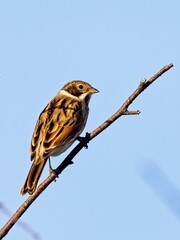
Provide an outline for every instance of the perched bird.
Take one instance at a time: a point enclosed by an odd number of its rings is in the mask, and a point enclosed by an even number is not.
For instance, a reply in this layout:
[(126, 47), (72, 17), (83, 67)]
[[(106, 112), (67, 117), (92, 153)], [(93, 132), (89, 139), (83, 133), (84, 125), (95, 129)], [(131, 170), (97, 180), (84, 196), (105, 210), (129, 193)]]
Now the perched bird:
[(36, 189), (39, 178), (46, 163), (50, 156), (56, 156), (68, 149), (83, 131), (87, 121), (89, 109), (88, 107), (91, 95), (98, 92), (98, 90), (94, 88), (89, 84), (85, 82), (79, 80), (75, 80), (67, 83), (57, 94), (49, 103), (41, 113), (36, 124), (34, 132), (32, 137), (30, 149), (31, 155), (31, 159), (33, 162), (25, 182), (21, 190), (21, 194), (23, 195), (28, 192), (29, 194), (33, 194)]

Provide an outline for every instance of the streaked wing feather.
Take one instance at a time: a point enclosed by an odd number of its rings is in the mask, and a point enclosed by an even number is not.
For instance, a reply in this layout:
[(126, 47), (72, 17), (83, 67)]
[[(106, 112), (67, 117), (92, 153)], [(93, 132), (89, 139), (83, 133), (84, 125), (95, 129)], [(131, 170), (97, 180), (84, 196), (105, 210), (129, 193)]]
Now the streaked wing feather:
[(40, 141), (39, 137), (40, 139), (40, 134), (43, 124), (43, 123), (40, 118), (39, 118), (36, 124), (34, 132), (32, 137), (30, 149), (31, 155), (31, 160), (33, 160), (36, 154), (36, 149), (38, 145), (39, 140)]
[(80, 112), (74, 112), (74, 110), (71, 110), (71, 115), (70, 112), (66, 118), (62, 118), (58, 125), (58, 128), (56, 128), (56, 131), (53, 127), (51, 132), (49, 131), (48, 130), (44, 140), (43, 141), (44, 151), (44, 155), (51, 155), (55, 148), (61, 145), (64, 145), (72, 141), (73, 142), (77, 136), (81, 133), (84, 128), (84, 120), (79, 113)]
[[(60, 145), (66, 144), (69, 140), (70, 141), (80, 134), (84, 128), (86, 121), (83, 116), (80, 112), (82, 107), (80, 102), (76, 100), (68, 98), (63, 96), (58, 98), (56, 97), (47, 105), (40, 115), (38, 120), (32, 137), (31, 146), (31, 158), (37, 163), (43, 159), (48, 158), (54, 150), (56, 148)], [(36, 156), (40, 154), (42, 156)]]

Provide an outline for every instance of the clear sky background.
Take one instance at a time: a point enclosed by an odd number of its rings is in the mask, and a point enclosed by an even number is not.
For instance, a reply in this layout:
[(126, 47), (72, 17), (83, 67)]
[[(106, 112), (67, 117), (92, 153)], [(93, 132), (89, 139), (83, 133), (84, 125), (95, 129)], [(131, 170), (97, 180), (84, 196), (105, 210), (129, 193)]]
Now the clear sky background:
[[(21, 219), (35, 231), (41, 240), (57, 239), (68, 240), (90, 240), (95, 239), (112, 240), (160, 240), (180, 240), (180, 130), (180, 113), (179, 109), (180, 95), (180, 0), (168, 0), (134, 1), (126, 0), (56, 1), (36, 0), (21, 1), (1, 0), (0, 5), (0, 91), (1, 113), (0, 117), (1, 133), (0, 203), (14, 213), (28, 196), (22, 197), (19, 193), (30, 167), (30, 159), (29, 148), (31, 137), (38, 115), (64, 84), (72, 79), (81, 79), (89, 82), (101, 92), (93, 96), (90, 106), (90, 114), (85, 131), (90, 132), (116, 111), (138, 85), (141, 79), (150, 77), (166, 64), (173, 63), (174, 67), (160, 78), (149, 88), (131, 105), (130, 110), (135, 110), (139, 109), (142, 113), (138, 116), (125, 116), (121, 118), (89, 144), (88, 150), (83, 149), (74, 160), (75, 164), (65, 170), (56, 183), (52, 183), (40, 197), (31, 206)], [(24, 239), (29, 240), (33, 238), (17, 224), (4, 239)], [(55, 168), (63, 159), (69, 151), (51, 160)], [(4, 225), (8, 218), (0, 208), (0, 226)], [(47, 165), (40, 182), (49, 174)]]

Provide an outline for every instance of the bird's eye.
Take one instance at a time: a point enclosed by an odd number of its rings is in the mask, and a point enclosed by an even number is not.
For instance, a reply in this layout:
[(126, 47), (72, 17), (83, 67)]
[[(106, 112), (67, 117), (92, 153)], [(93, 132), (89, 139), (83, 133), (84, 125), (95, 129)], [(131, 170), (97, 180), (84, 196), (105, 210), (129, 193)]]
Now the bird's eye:
[(78, 88), (79, 86), (79, 89), (83, 90), (82, 89), (84, 88), (82, 84), (79, 84)]

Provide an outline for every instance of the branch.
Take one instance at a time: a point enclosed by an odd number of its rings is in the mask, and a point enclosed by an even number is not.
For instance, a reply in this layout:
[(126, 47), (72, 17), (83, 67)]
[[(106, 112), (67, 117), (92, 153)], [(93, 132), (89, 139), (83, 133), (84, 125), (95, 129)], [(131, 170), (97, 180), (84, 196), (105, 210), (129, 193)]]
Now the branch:
[(115, 114), (114, 114), (97, 128), (89, 134), (86, 134), (85, 138), (78, 143), (76, 147), (75, 147), (58, 167), (41, 183), (33, 195), (29, 196), (25, 201), (19, 208), (15, 213), (4, 226), (0, 231), (0, 239), (2, 239), (8, 232), (18, 220), (34, 201), (47, 187), (51, 182), (55, 180), (58, 175), (61, 174), (64, 169), (68, 166), (73, 163), (72, 160), (81, 149), (85, 146), (87, 146), (88, 141), (89, 142), (103, 131), (108, 127), (115, 121), (120, 117), (124, 115), (133, 115), (140, 114), (140, 111), (128, 111), (128, 108), (137, 97), (158, 78), (167, 71), (174, 66), (172, 65), (174, 64), (170, 64), (165, 66), (161, 69), (153, 76), (148, 80), (144, 79), (142, 79), (139, 85), (135, 91), (132, 94), (124, 103)]
[[(40, 240), (40, 237), (38, 235), (30, 225), (25, 222), (21, 220), (20, 219), (17, 223), (17, 225), (19, 225), (26, 233), (30, 235), (32, 239), (36, 240)], [(0, 202), (0, 209), (6, 216), (10, 217), (12, 214), (10, 210), (6, 207), (5, 206), (4, 204)]]

